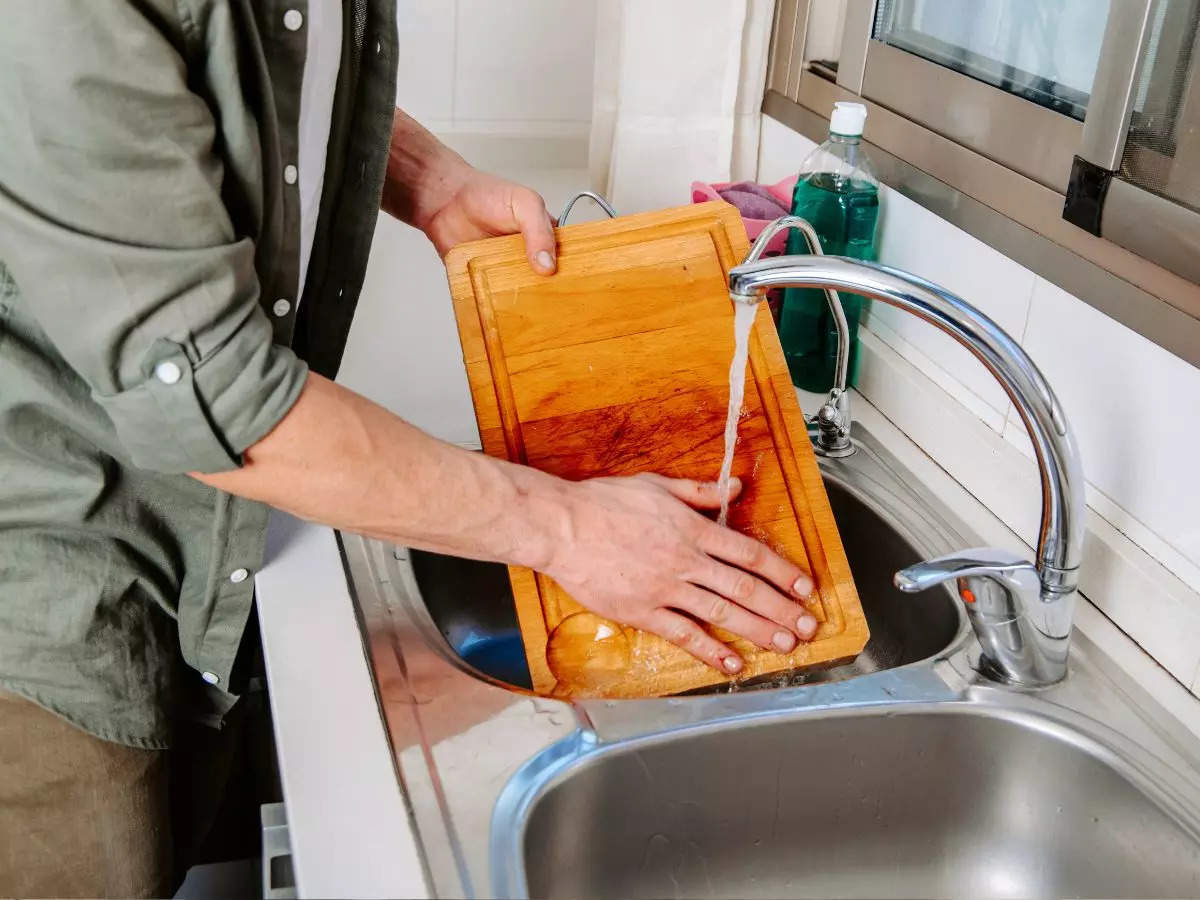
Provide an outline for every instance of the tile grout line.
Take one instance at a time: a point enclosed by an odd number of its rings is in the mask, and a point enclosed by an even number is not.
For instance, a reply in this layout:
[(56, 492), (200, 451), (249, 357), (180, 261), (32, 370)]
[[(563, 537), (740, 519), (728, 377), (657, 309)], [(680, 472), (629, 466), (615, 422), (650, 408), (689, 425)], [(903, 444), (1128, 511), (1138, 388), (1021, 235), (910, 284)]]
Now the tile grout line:
[[(1041, 277), (1037, 273), (1031, 272), (1031, 284), (1028, 294), (1025, 315), (1018, 343), (1025, 350), (1029, 326), (1032, 316), (1033, 303), (1037, 290), (1038, 279)], [(1015, 407), (1010, 398), (1007, 404), (1004, 416), (1004, 426), (1001, 432), (1002, 437), (1007, 433), (1009, 424), (1015, 411)]]

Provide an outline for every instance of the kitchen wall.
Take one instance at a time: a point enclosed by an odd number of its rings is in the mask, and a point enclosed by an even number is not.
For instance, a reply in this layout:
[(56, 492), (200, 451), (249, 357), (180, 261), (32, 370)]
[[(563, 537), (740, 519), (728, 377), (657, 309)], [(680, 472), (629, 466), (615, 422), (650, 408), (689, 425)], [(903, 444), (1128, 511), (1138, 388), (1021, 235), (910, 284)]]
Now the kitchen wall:
[(587, 137), (591, 114), (596, 0), (398, 0), (399, 62), (396, 103), (436, 133), (452, 133)]
[[(555, 216), (572, 192), (588, 187), (587, 142), (591, 113), (596, 0), (398, 0), (399, 64), (396, 102), (475, 165), (540, 190)], [(362, 293), (338, 380), (440, 438), (468, 446), (479, 445), (443, 264), (422, 233), (381, 214)], [(581, 203), (571, 220), (585, 220), (592, 212)]]
[[(1078, 437), (1087, 481), (1088, 531), (1081, 577), (1083, 593), (1191, 691), (1200, 694), (1200, 475), (1195, 447), (1200, 446), (1200, 370), (1167, 352), (893, 190), (883, 188), (879, 260), (935, 281), (975, 304), (1019, 340), (1055, 389)], [(873, 306), (862, 342), (859, 391), (1029, 544), (1036, 541), (1041, 499), (1030, 444), (1006, 395), (973, 357), (949, 338), (910, 315), (878, 303)], [(813, 142), (764, 116), (758, 179), (769, 184), (795, 172)]]

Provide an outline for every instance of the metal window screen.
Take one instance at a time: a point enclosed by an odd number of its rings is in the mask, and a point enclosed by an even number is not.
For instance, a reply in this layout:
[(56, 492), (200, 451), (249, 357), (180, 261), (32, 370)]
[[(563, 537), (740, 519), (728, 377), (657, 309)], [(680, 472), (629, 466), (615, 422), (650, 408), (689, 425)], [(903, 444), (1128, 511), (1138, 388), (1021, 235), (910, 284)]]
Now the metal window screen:
[(1136, 89), (1134, 107), (1119, 175), (1123, 180), (1200, 212), (1200, 36), (1200, 0), (1160, 0), (1155, 7)]

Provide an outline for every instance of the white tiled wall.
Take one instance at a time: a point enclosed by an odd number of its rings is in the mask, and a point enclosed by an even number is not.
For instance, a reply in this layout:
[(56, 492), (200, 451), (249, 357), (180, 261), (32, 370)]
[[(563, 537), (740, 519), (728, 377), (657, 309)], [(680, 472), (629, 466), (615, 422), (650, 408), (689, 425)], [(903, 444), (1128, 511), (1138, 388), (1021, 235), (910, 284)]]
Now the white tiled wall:
[[(337, 381), (383, 405), (434, 436), (466, 446), (478, 446), (478, 434), (443, 264), (424, 234), (381, 213), (363, 288)], [(553, 159), (540, 147), (537, 166), (520, 163), (531, 156), (519, 150), (528, 140), (506, 141), (475, 139), (468, 142), (446, 139), (473, 164), (539, 190), (556, 216), (570, 195), (588, 184), (583, 155)], [(572, 213), (572, 221), (584, 221), (597, 213), (582, 203)]]
[(397, 104), (435, 132), (486, 133), (571, 136), (586, 137), (591, 114), (596, 0), (398, 0), (399, 58)]
[[(397, 103), (475, 165), (540, 190), (555, 216), (571, 193), (587, 187), (586, 140), (591, 117), (595, 0), (398, 0), (399, 64)], [(478, 437), (443, 265), (424, 234), (381, 214), (363, 289), (338, 379), (434, 435), (456, 443), (477, 446)], [(585, 220), (594, 212), (582, 203), (572, 214), (572, 221)]]
[[(942, 285), (979, 307), (1018, 340), (1047, 376), (1075, 429), (1082, 453), (1091, 511), (1086, 561), (1093, 601), (1184, 683), (1199, 690), (1200, 662), (1200, 501), (1200, 371), (894, 191), (883, 188), (879, 261), (913, 272)], [(976, 361), (950, 340), (909, 314), (875, 303), (867, 326), (886, 348), (942, 390), (923, 394), (920, 408), (906, 402), (905, 389), (884, 388), (879, 375), (859, 379), (874, 384), (878, 396), (867, 396), (964, 484), (1028, 541), (1037, 531), (1036, 485), (1022, 474), (1018, 485), (1008, 447), (1033, 455), (1022, 428), (1006, 397)], [(774, 120), (764, 117), (758, 180), (771, 183), (794, 171), (814, 144)], [(976, 440), (974, 458), (964, 460), (963, 444), (945, 436), (954, 400), (1006, 440)]]
[(1200, 369), (1165, 351), (1044, 279), (1036, 280), (1031, 315), (1022, 342), (1055, 389), (1070, 415), (1081, 446), (1085, 447), (1085, 470), (1090, 483), (1132, 516), (1148, 526), (1195, 566), (1200, 560)]
[[(884, 202), (879, 228), (879, 259), (931, 279), (966, 298), (1011, 334), (1020, 335), (1025, 327), (1035, 280), (1033, 273), (957, 228), (946, 228), (937, 216), (897, 192), (889, 192)], [(882, 304), (873, 305), (871, 315), (872, 327), (937, 383), (960, 400), (999, 432), (1009, 411), (1009, 402), (1002, 388), (967, 350), (949, 337), (907, 313)], [(938, 240), (929, 240), (931, 234), (937, 234)]]
[(456, 0), (398, 0), (397, 18), (398, 38), (397, 105), (435, 131), (453, 121), (456, 66)]

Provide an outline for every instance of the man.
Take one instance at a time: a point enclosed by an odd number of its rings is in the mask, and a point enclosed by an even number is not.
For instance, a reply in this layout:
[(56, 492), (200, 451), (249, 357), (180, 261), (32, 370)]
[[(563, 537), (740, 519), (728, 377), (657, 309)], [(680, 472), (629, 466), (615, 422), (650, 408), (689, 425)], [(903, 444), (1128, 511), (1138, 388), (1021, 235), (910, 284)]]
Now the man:
[(439, 442), (333, 382), (358, 293), (379, 206), (426, 233), (440, 251), (485, 235), (521, 232), (533, 267), (549, 277), (556, 267), (552, 223), (536, 193), (474, 170), (393, 105), (396, 54), (393, 0), (41, 0), (7, 7), (0, 43), (0, 895), (151, 895), (171, 892), (206, 825), (196, 818), (186, 841), (168, 826), (167, 757), (209, 745), (187, 723), (227, 724), (246, 690), (253, 575), (261, 562), (268, 507), (400, 544), (536, 568), (599, 614), (655, 632), (723, 671), (738, 672), (742, 660), (697, 624), (713, 622), (764, 647), (787, 651), (817, 626), (798, 601), (813, 587), (804, 573), (757, 542), (716, 525), (695, 510), (718, 506), (716, 486), (649, 475), (573, 483)]

